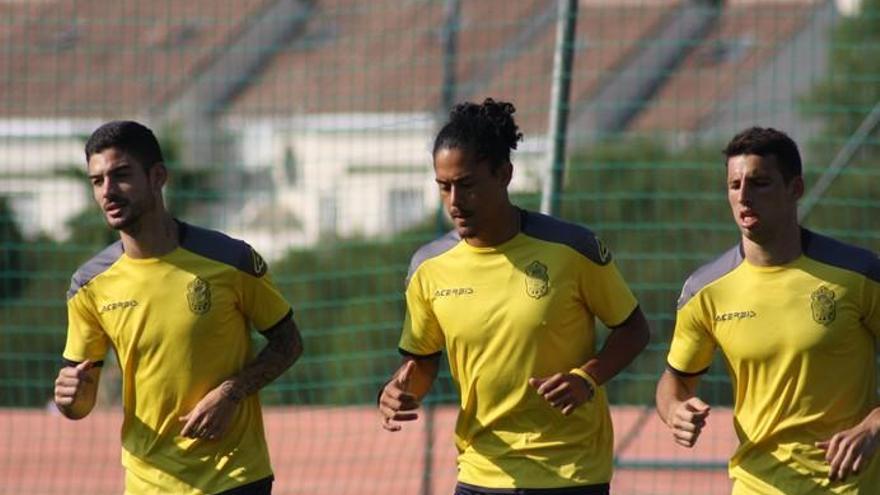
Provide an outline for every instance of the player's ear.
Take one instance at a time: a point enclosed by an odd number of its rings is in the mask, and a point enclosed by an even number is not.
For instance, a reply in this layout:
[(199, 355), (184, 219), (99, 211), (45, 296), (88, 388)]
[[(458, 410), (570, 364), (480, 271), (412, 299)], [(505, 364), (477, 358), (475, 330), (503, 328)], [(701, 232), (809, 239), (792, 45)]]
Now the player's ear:
[(150, 182), (154, 189), (161, 189), (166, 184), (168, 177), (168, 172), (167, 168), (163, 162), (156, 162), (149, 170), (149, 174), (148, 174)]
[(805, 189), (805, 185), (802, 176), (796, 176), (791, 179), (790, 187), (795, 201), (800, 200), (804, 193)]
[(509, 186), (512, 179), (512, 164), (508, 161), (500, 166), (497, 171), (503, 181), (505, 186)]

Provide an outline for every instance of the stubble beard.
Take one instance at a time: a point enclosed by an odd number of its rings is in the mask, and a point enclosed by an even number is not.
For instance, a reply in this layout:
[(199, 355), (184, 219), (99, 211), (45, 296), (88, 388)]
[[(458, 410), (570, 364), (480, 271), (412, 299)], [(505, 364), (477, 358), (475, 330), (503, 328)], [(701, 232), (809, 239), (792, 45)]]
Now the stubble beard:
[(142, 219), (147, 212), (155, 209), (155, 202), (151, 197), (142, 201), (128, 203), (127, 207), (130, 211), (129, 215), (121, 219), (117, 223), (112, 223), (110, 219), (105, 217), (105, 220), (110, 228), (118, 232), (122, 232), (130, 236), (136, 236), (142, 229)]
[(472, 226), (456, 226), (456, 230), (460, 238), (464, 239), (473, 238), (477, 236), (478, 234), (477, 230)]

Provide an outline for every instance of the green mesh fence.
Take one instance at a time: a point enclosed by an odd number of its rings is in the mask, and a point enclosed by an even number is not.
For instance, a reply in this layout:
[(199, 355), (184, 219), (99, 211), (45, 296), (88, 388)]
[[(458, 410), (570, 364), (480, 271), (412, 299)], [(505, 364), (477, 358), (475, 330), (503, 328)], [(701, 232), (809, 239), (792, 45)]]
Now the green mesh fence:
[[(65, 294), (74, 269), (115, 238), (92, 203), (81, 149), (87, 136), (104, 120), (139, 119), (157, 130), (173, 175), (165, 197), (178, 217), (247, 240), (265, 256), (303, 331), (306, 352), (295, 367), (261, 393), (278, 494), (450, 493), (456, 477), (452, 431), (458, 395), (445, 370), (426, 402), (424, 418), (398, 435), (382, 432), (373, 406), (377, 390), (399, 362), (396, 346), (403, 317), (403, 281), (412, 251), (447, 229), (431, 172), (430, 144), (450, 103), (492, 97), (514, 102), (525, 139), (514, 158), (515, 178), (511, 187), (518, 205), (537, 210), (546, 174), (558, 4), (544, 0), (334, 0), (0, 1), (0, 494), (121, 493), (123, 476), (119, 463), (120, 379), (112, 358), (104, 370), (98, 408), (84, 421), (61, 419), (50, 403), (66, 332)], [(784, 128), (801, 146), (808, 190), (836, 162), (841, 170), (805, 216), (805, 226), (873, 250), (879, 249), (878, 130), (865, 120), (880, 98), (880, 2), (771, 1), (581, 0), (577, 4), (568, 114), (567, 155), (560, 217), (592, 227), (611, 248), (653, 326), (650, 348), (608, 386), (615, 424), (615, 494), (729, 494), (725, 463), (735, 447), (729, 410), (731, 395), (722, 360), (704, 378), (700, 394), (718, 410), (695, 450), (678, 449), (652, 412), (654, 385), (664, 367), (678, 292), (688, 273), (738, 241), (726, 202), (720, 149), (736, 131), (754, 124)], [(846, 145), (854, 150), (845, 161), (834, 159)]]

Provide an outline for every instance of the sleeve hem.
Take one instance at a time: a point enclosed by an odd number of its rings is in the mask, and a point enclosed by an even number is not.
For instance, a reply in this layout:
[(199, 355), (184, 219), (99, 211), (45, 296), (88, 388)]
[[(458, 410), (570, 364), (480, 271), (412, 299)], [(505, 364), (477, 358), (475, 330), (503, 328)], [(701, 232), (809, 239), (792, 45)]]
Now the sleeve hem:
[(433, 353), (427, 354), (417, 354), (402, 348), (398, 348), (398, 352), (402, 355), (407, 357), (411, 357), (417, 359), (428, 359), (437, 357), (441, 355), (443, 351), (438, 351)]
[(622, 327), (626, 325), (626, 324), (640, 308), (640, 304), (639, 306), (638, 302), (628, 315), (619, 323), (615, 325), (605, 325), (611, 330), (615, 330)]
[[(83, 360), (78, 361), (72, 360), (66, 358), (62, 358), (62, 362), (65, 367), (75, 367), (85, 361)], [(102, 367), (105, 361), (101, 360), (99, 361), (94, 361), (93, 364), (94, 367)]]
[(262, 330), (258, 330), (261, 334), (269, 331), (284, 323), (289, 320), (293, 318), (293, 312), (290, 308), (287, 313), (280, 319), (275, 323), (267, 328)]
[(702, 375), (708, 372), (709, 366), (699, 371), (695, 372), (688, 372), (677, 369), (667, 362), (666, 367), (667, 370), (676, 375), (682, 377), (693, 377)]

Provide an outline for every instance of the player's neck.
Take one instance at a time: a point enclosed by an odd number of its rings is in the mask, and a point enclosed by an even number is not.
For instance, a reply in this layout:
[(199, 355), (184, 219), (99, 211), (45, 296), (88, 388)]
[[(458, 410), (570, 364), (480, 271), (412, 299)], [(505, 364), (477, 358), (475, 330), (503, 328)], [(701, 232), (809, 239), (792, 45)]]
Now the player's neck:
[(120, 235), (126, 255), (137, 259), (159, 257), (169, 253), (179, 246), (179, 225), (167, 211), (161, 210), (154, 213), (145, 214), (133, 227), (120, 231)]
[(762, 240), (758, 242), (742, 236), (743, 255), (748, 262), (757, 266), (780, 266), (791, 262), (798, 258), (802, 253), (801, 230), (799, 225), (795, 223), (779, 231), (771, 238)]
[(470, 245), (476, 247), (491, 247), (500, 245), (514, 238), (521, 230), (521, 210), (512, 204), (508, 204), (507, 212), (499, 216), (499, 221), (493, 223), (490, 230), (478, 236), (470, 237), (464, 240)]

